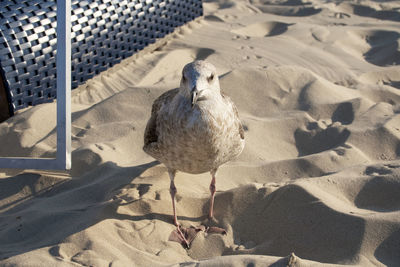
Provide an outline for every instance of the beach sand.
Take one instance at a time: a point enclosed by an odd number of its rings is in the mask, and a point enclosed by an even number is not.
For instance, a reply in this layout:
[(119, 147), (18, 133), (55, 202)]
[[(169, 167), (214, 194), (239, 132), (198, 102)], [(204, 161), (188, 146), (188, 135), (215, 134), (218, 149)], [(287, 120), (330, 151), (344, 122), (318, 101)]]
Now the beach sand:
[[(72, 170), (67, 172), (0, 169), (0, 266), (325, 266), (336, 265), (379, 266), (400, 266), (400, 5), (398, 1), (341, 1), (205, 0), (204, 17), (181, 28), (155, 50), (127, 60), (89, 81), (72, 92)], [(215, 216), (220, 226), (227, 228), (227, 236), (199, 233), (188, 251), (176, 242), (167, 241), (173, 229), (168, 175), (165, 167), (142, 151), (144, 130), (154, 99), (167, 90), (178, 86), (183, 65), (196, 59), (205, 59), (217, 67), (222, 89), (236, 104), (245, 127), (246, 147), (237, 159), (220, 167), (217, 177)], [(56, 103), (48, 103), (24, 110), (0, 125), (0, 156), (54, 157), (56, 148), (55, 117)], [(193, 175), (178, 172), (176, 179), (178, 219), (186, 226), (198, 225), (204, 220), (208, 210), (210, 174)]]

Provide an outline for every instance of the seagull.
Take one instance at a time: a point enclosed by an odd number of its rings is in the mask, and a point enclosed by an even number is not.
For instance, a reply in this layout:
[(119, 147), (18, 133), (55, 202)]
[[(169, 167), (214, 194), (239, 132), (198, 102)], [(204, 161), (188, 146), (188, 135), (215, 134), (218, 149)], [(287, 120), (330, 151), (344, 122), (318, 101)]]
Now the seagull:
[[(144, 151), (166, 166), (170, 179), (170, 194), (172, 199), (173, 221), (176, 228), (170, 236), (170, 240), (179, 242), (188, 249), (193, 237), (189, 238), (191, 229), (185, 228), (178, 223), (177, 216), (175, 198), (177, 191), (174, 183), (174, 179), (177, 171), (193, 174), (210, 172), (212, 180), (209, 187), (211, 194), (208, 218), (213, 220), (214, 212), (214, 200), (216, 189), (216, 172), (221, 165), (237, 157), (242, 151), (245, 144), (243, 127), (239, 117), (237, 108), (231, 99), (221, 91), (216, 69), (211, 63), (201, 60), (197, 60), (186, 65), (183, 69), (179, 88), (172, 89), (164, 93), (155, 100), (152, 106), (151, 116), (147, 124), (144, 135)], [(202, 230), (215, 233), (227, 234), (224, 229), (216, 227), (195, 228), (195, 232)]]

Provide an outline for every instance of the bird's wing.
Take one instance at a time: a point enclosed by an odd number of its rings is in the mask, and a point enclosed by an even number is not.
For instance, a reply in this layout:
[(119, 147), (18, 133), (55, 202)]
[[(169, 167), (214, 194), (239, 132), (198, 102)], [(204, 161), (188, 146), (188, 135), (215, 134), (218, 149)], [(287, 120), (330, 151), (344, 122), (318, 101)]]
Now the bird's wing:
[(243, 126), (239, 117), (238, 110), (236, 106), (232, 100), (231, 100), (229, 96), (225, 95), (221, 90), (221, 94), (224, 99), (232, 106), (234, 113), (239, 125), (239, 132), (241, 139), (244, 139), (244, 130)]
[(144, 148), (145, 148), (150, 144), (154, 142), (157, 142), (158, 139), (156, 125), (157, 117), (160, 110), (163, 105), (169, 103), (175, 96), (178, 92), (178, 88), (174, 89), (172, 89), (164, 93), (157, 98), (153, 103), (152, 107), (151, 116), (147, 124), (144, 135)]

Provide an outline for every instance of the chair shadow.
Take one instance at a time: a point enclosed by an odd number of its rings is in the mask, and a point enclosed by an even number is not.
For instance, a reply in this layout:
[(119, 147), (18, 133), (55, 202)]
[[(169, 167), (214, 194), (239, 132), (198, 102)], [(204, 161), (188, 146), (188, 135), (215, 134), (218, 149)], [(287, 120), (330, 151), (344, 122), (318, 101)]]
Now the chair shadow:
[[(31, 194), (0, 206), (5, 211), (0, 214), (0, 260), (25, 253), (45, 247), (57, 245), (70, 236), (86, 229), (104, 220), (109, 219), (138, 221), (143, 220), (157, 220), (172, 224), (173, 218), (167, 210), (165, 214), (152, 212), (134, 216), (118, 213), (119, 206), (131, 204), (142, 199), (136, 199), (123, 203), (116, 196), (120, 190), (134, 182), (143, 172), (159, 164), (156, 160), (148, 163), (131, 167), (121, 167), (111, 162), (107, 162), (100, 165), (78, 178), (65, 179), (40, 190), (35, 190), (35, 185), (40, 179), (40, 173), (26, 173), (0, 180), (0, 201), (17, 194), (23, 188), (30, 188)], [(195, 218), (180, 216), (177, 219), (196, 222), (205, 219), (202, 217)]]

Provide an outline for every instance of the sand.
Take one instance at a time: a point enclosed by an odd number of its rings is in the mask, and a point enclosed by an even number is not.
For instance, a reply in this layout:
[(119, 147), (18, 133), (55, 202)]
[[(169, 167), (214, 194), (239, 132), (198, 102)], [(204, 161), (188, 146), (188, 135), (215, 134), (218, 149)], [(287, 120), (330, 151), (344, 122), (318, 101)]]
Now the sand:
[[(68, 172), (1, 169), (0, 176), (0, 266), (326, 266), (352, 265), (359, 266), (400, 266), (400, 5), (398, 1), (332, 1), (206, 0), (204, 4), (205, 16), (181, 28), (153, 52), (142, 53), (139, 57), (132, 57), (73, 91), (72, 102), (72, 170)], [(164, 91), (178, 86), (182, 67), (195, 59), (205, 59), (217, 66), (222, 88), (236, 103), (245, 128), (246, 146), (239, 158), (221, 167), (217, 174), (216, 219), (228, 232), (226, 236), (199, 233), (189, 250), (167, 239), (173, 227), (168, 173), (164, 167), (142, 151), (144, 130), (154, 99)], [(55, 102), (26, 109), (0, 125), (0, 156), (51, 157), (55, 155)], [(175, 182), (178, 190), (177, 205), (178, 218), (185, 226), (201, 224), (208, 210), (210, 174), (193, 175), (178, 173)]]

